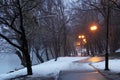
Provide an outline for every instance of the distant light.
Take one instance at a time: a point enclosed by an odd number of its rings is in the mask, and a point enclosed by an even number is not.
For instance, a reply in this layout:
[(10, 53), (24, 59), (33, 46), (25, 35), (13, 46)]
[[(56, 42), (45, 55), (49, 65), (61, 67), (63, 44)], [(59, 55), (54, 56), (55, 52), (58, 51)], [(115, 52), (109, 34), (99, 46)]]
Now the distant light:
[(77, 42), (76, 45), (79, 46), (81, 45), (80, 42)]
[(80, 36), (79, 34), (78, 38), (82, 38), (81, 34)]
[(93, 26), (91, 26), (90, 29), (92, 31), (94, 31), (98, 29), (99, 28), (95, 25)]
[(83, 35), (79, 35), (78, 38), (85, 38), (85, 36)]
[(82, 40), (84, 41), (82, 42), (87, 43), (87, 40), (85, 39)]

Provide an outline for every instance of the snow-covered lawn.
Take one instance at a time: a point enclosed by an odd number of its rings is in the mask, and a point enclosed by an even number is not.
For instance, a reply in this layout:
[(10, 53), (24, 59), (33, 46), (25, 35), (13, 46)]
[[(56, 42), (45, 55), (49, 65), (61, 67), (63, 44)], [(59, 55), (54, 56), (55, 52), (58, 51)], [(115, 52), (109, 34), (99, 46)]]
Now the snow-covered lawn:
[[(29, 77), (54, 77), (58, 75), (59, 71), (64, 70), (72, 70), (79, 69), (81, 65), (80, 66), (77, 62), (76, 64), (72, 62), (76, 61), (81, 60), (88, 58), (89, 57), (61, 57), (56, 61), (54, 61), (54, 59), (44, 63), (37, 65), (36, 65), (32, 67), (33, 71), (33, 75)], [(17, 71), (7, 74), (8, 73), (4, 74), (1, 74), (0, 76), (0, 80), (2, 80), (16, 77), (17, 76), (25, 75), (26, 73), (26, 68), (24, 69), (20, 69), (22, 70)], [(88, 65), (86, 64), (81, 66), (83, 66), (83, 68), (89, 69)]]
[(92, 63), (93, 66), (100, 70), (101, 73), (108, 78), (110, 78), (107, 80), (120, 80), (120, 74), (119, 76), (120, 70), (120, 59), (112, 59), (110, 60), (109, 61), (109, 67), (110, 71), (104, 71), (105, 67), (105, 61), (100, 62), (96, 63)]
[[(109, 66), (110, 72), (120, 73), (120, 59), (113, 59), (109, 60)], [(104, 70), (105, 68), (105, 61), (101, 61), (103, 62), (93, 63), (91, 64), (97, 68), (97, 69)]]

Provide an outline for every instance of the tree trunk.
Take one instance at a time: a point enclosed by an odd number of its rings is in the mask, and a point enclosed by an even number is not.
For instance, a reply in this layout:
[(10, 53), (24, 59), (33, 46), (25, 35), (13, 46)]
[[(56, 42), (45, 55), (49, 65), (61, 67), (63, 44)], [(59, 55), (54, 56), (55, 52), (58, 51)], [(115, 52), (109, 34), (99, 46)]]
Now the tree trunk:
[(28, 75), (32, 75), (32, 67), (31, 63), (30, 56), (28, 49), (28, 41), (27, 40), (25, 31), (23, 21), (23, 17), (22, 8), (20, 2), (20, 0), (17, 1), (19, 13), (20, 17), (19, 16), (20, 22), (19, 20), (20, 24), (20, 29), (22, 33), (21, 34), (21, 43), (22, 41), (21, 49), (22, 53), (26, 56), (25, 57), (27, 68), (27, 73)]
[(31, 63), (30, 56), (27, 48), (24, 47), (22, 50), (23, 54), (25, 54), (26, 65), (27, 69), (27, 75), (32, 75), (32, 69), (31, 65), (32, 67)]
[(49, 60), (49, 56), (47, 46), (45, 49), (47, 61)]
[(39, 54), (38, 50), (36, 50), (36, 55), (40, 62), (43, 63), (44, 61), (42, 58)]

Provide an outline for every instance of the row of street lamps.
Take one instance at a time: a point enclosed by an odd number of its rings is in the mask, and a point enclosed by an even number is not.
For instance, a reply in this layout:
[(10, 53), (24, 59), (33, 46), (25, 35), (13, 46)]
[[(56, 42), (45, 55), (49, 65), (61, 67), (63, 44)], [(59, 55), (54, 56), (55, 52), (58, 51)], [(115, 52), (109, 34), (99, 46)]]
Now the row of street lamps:
[[(79, 42), (76, 43), (77, 47), (78, 45), (80, 50), (81, 56), (82, 54), (85, 50), (85, 48), (84, 47), (87, 42), (87, 38), (86, 35), (82, 34), (80, 34), (79, 36), (78, 34)], [(94, 32), (99, 28), (95, 25), (92, 25), (89, 29), (90, 31)]]
[[(107, 24), (107, 31), (106, 38), (107, 36), (106, 43), (106, 47), (105, 60), (105, 70), (109, 70), (109, 63), (108, 60), (109, 62), (108, 56), (109, 58), (108, 51), (108, 39), (109, 33), (108, 35), (108, 30), (109, 24), (108, 26), (109, 22), (109, 18), (106, 20), (108, 21)], [(86, 36), (82, 34), (78, 36), (79, 39), (83, 39), (81, 40), (86, 44), (87, 43)], [(96, 25), (92, 25), (89, 29), (91, 30), (89, 31), (95, 32), (98, 28), (98, 26)]]
[[(87, 41), (85, 35), (82, 34), (78, 36), (79, 39), (83, 39), (83, 42), (87, 43)], [(95, 31), (99, 28), (95, 25), (94, 25), (90, 27), (90, 31), (94, 32)]]

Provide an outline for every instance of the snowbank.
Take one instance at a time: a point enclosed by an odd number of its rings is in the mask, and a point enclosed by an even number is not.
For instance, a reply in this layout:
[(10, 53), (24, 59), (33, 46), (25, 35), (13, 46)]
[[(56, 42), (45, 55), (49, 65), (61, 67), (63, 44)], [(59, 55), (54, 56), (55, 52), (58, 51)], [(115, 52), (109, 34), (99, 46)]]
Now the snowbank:
[[(76, 63), (73, 63), (74, 61), (86, 59), (88, 57), (61, 57), (56, 61), (54, 61), (54, 59), (44, 63), (37, 65), (36, 65), (32, 67), (33, 71), (33, 75), (30, 77), (54, 77), (58, 75), (59, 71), (64, 70), (66, 70), (79, 69), (80, 67), (80, 65)], [(7, 73), (5, 74), (1, 74), (0, 76), (0, 80), (8, 79), (13, 78), (17, 76), (25, 75), (26, 73), (26, 68), (22, 69), (18, 71), (13, 72), (8, 74)], [(87, 66), (87, 64), (84, 64), (86, 65), (82, 65), (84, 66), (80, 68), (86, 68), (85, 67), (87, 68), (85, 69), (89, 68), (85, 66)], [(75, 64), (74, 66), (72, 65)]]
[[(120, 60), (118, 59), (112, 59), (114, 60), (109, 60), (109, 68), (111, 72), (114, 72), (119, 73), (120, 71), (120, 67), (119, 63), (120, 65)], [(105, 61), (97, 63), (92, 63), (92, 65), (101, 70), (104, 70), (105, 68), (104, 64), (105, 66)]]
[[(89, 63), (90, 63), (97, 68), (101, 70), (104, 70), (105, 66), (104, 67), (105, 62), (104, 61), (96, 63), (94, 62), (88, 62), (90, 61), (84, 62), (80, 62), (78, 61), (86, 59), (89, 57), (61, 57), (56, 61), (54, 61), (54, 59), (44, 63), (37, 65), (36, 65), (32, 67), (33, 71), (33, 75), (28, 77), (57, 77), (60, 71), (65, 70), (70, 70), (68, 71), (73, 70), (81, 70), (79, 71), (85, 70), (89, 71), (94, 70), (90, 65), (89, 67)], [(5, 74), (1, 74), (0, 76), (0, 80), (8, 79), (18, 77), (16, 76), (21, 76), (26, 74), (27, 72), (26, 73), (26, 68), (22, 69), (18, 71), (13, 72), (8, 74), (7, 73)], [(120, 64), (119, 66), (120, 60), (118, 59), (112, 59), (114, 60), (109, 60), (109, 67), (111, 72), (118, 72), (116, 73), (120, 72)]]
[(116, 53), (120, 52), (120, 49), (118, 49), (115, 51)]

